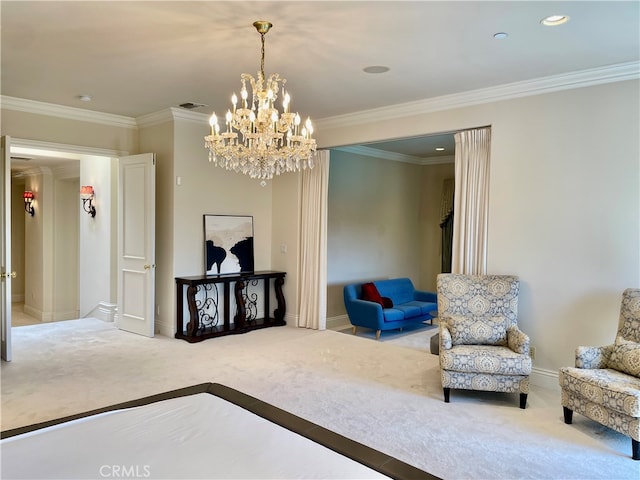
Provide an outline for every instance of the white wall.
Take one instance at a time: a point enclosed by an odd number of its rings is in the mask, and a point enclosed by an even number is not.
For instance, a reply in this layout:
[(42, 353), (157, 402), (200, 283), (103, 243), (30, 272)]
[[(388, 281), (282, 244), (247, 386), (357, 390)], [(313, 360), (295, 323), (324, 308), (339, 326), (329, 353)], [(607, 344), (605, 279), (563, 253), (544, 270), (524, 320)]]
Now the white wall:
[(95, 193), (94, 203), (96, 210), (96, 216), (92, 217), (82, 209), (78, 191), (78, 208), (80, 240), (79, 245), (80, 254), (79, 279), (91, 279), (91, 281), (81, 281), (79, 294), (80, 300), (80, 317), (93, 316), (100, 317), (99, 309), (102, 303), (113, 304), (117, 302), (116, 293), (113, 289), (112, 278), (112, 264), (116, 261), (112, 244), (114, 236), (113, 229), (113, 216), (118, 214), (113, 209), (112, 197), (114, 193), (112, 179), (113, 159), (105, 158), (84, 159), (80, 161), (80, 185), (93, 185)]
[(79, 178), (58, 178), (54, 179), (55, 193), (55, 203), (53, 237), (53, 290), (52, 294), (53, 304), (53, 320), (79, 319), (79, 217), (78, 213), (79, 205), (79, 193), (80, 189)]
[(51, 171), (46, 168), (30, 170), (25, 180), (25, 190), (30, 190), (34, 192), (34, 200), (33, 204), (35, 211), (34, 216), (25, 216), (25, 238), (24, 245), (25, 267), (24, 275), (25, 284), (24, 312), (41, 321), (50, 321), (53, 317), (52, 287), (53, 249), (53, 237), (48, 233), (52, 231), (54, 210), (53, 177)]
[(617, 325), (621, 294), (624, 288), (640, 286), (640, 221), (639, 82), (634, 80), (558, 92), (535, 96), (355, 125), (321, 129), (318, 124), (318, 139), (322, 147), (359, 144), (371, 141), (420, 135), (488, 125), (492, 125), (488, 268), (491, 273), (512, 273), (521, 276), (520, 326), (530, 335), (537, 352), (533, 367), (554, 375), (560, 366), (573, 364), (574, 348), (583, 344), (603, 345), (613, 341)]
[(24, 253), (25, 231), (25, 216), (28, 216), (24, 208), (23, 192), (26, 190), (24, 178), (13, 178), (11, 185), (12, 190), (11, 195), (12, 200), (11, 213), (11, 261), (12, 271), (16, 271), (16, 277), (12, 282), (12, 302), (24, 302), (25, 294), (25, 258)]

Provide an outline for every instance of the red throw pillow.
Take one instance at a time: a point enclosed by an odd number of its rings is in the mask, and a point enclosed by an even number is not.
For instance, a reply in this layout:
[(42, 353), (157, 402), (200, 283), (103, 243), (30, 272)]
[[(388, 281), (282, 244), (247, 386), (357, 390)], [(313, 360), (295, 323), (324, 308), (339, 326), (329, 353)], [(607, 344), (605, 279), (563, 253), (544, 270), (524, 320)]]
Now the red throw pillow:
[(393, 308), (393, 303), (391, 299), (387, 297), (382, 297), (378, 291), (374, 283), (370, 282), (362, 285), (362, 299), (365, 300), (375, 302), (379, 304), (384, 308)]

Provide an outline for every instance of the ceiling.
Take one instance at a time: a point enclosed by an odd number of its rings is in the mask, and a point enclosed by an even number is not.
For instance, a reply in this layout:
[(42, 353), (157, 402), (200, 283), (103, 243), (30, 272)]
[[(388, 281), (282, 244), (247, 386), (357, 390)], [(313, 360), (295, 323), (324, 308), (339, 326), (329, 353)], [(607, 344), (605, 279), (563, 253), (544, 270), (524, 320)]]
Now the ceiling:
[[(239, 93), (241, 72), (256, 75), (260, 62), (260, 36), (251, 25), (256, 19), (267, 20), (275, 25), (266, 36), (265, 72), (277, 72), (287, 80), (287, 89), (292, 97), (292, 109), (314, 120), (575, 71), (640, 60), (640, 1), (470, 1), (354, 1), (264, 2), (224, 1), (145, 1), (141, 2), (49, 1), (1, 1), (1, 94), (136, 118), (187, 102), (207, 105), (194, 111), (223, 115), (230, 106), (231, 93)], [(388, 144), (383, 147), (419, 157), (452, 153), (430, 151), (446, 139), (452, 149), (451, 134), (421, 145), (417, 141)], [(570, 22), (557, 27), (544, 27), (539, 20), (550, 14), (570, 15)], [(366, 66), (387, 66), (387, 73), (370, 74), (363, 71)], [(500, 41), (493, 36), (502, 31), (509, 35)], [(92, 101), (81, 101), (80, 95), (91, 95)]]

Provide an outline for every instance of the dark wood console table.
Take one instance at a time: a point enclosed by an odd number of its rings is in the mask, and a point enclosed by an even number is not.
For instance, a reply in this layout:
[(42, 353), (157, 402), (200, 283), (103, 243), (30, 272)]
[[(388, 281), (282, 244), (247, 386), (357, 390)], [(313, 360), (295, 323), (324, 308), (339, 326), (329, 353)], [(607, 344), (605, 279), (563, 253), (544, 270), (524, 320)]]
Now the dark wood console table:
[[(176, 277), (177, 299), (177, 327), (175, 337), (193, 343), (209, 338), (231, 334), (243, 333), (260, 328), (286, 325), (284, 318), (286, 307), (282, 287), (286, 273), (275, 271), (260, 271), (246, 273)], [(277, 306), (270, 317), (271, 287), (273, 282)], [(185, 309), (185, 297), (189, 312), (188, 321), (185, 325), (184, 313)], [(235, 314), (231, 320), (231, 311), (235, 304)], [(230, 297), (233, 284), (234, 302)], [(262, 282), (262, 291), (257, 287)], [(257, 318), (261, 312), (263, 318)], [(259, 311), (261, 305), (263, 310)]]

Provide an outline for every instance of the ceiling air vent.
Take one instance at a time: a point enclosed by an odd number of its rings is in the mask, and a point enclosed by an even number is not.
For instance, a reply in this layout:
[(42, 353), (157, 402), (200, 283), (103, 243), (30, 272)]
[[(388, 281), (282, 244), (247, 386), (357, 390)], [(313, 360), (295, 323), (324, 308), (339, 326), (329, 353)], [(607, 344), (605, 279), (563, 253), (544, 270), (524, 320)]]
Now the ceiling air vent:
[(191, 102), (185, 102), (187, 103), (180, 104), (179, 107), (190, 110), (202, 107), (205, 107), (209, 105), (199, 103)]

